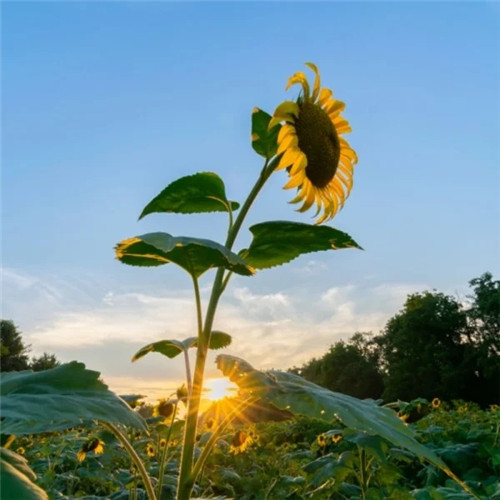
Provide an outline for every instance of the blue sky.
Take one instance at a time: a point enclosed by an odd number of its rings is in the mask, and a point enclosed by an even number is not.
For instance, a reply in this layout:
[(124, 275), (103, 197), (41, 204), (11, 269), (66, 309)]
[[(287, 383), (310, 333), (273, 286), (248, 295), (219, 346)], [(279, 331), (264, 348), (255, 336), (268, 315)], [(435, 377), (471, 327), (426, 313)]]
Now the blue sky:
[[(344, 114), (354, 130), (347, 138), (359, 155), (354, 188), (345, 208), (330, 224), (351, 234), (365, 249), (309, 254), (287, 266), (234, 280), (223, 301), (215, 327), (233, 334), (234, 342), (229, 351), (262, 368), (285, 368), (321, 354), (334, 342), (359, 330), (377, 332), (403, 304), (406, 294), (431, 288), (465, 298), (468, 281), (488, 270), (498, 279), (500, 268), (499, 40), (500, 14), (499, 4), (483, 2), (296, 2), (3, 2), (2, 8), (2, 219), (3, 298), (2, 317), (16, 321), (35, 353), (54, 352), (61, 360), (82, 359), (118, 391), (135, 384), (147, 391), (181, 376), (181, 366), (154, 355), (131, 366), (129, 358), (143, 344), (163, 338), (182, 338), (193, 334), (194, 322), (189, 279), (171, 265), (155, 270), (127, 267), (114, 260), (113, 247), (121, 239), (153, 231), (223, 240), (226, 221), (223, 215), (176, 216), (155, 214), (137, 222), (141, 209), (173, 179), (200, 171), (215, 171), (224, 179), (229, 198), (243, 201), (262, 165), (250, 146), (250, 114), (255, 105), (271, 113), (282, 100), (295, 98), (297, 90), (284, 91), (287, 78), (310, 60), (319, 65), (323, 84), (348, 105)], [(248, 218), (248, 225), (266, 220), (312, 221), (311, 214), (294, 213), (282, 171), (271, 178)], [(205, 298), (209, 292), (212, 274), (201, 280)], [(237, 249), (249, 242), (248, 231), (243, 231)]]

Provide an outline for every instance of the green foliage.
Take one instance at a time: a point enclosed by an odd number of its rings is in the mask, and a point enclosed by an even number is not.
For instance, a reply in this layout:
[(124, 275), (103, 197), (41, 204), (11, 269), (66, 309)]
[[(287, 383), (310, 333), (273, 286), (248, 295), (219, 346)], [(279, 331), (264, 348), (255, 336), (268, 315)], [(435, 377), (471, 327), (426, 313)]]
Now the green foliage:
[(378, 366), (378, 360), (377, 353), (370, 349), (369, 342), (363, 334), (357, 333), (348, 342), (340, 341), (331, 346), (328, 352), (320, 358), (314, 358), (299, 368), (294, 368), (289, 371), (299, 375), (309, 381), (333, 391), (342, 393), (362, 399), (368, 398), (377, 399), (381, 397), (384, 387), (382, 375)]
[(271, 117), (268, 113), (258, 108), (254, 108), (252, 115), (252, 124), (251, 128), (252, 134), (252, 148), (260, 155), (267, 159), (273, 158), (277, 151), (277, 140), (281, 125), (279, 124), (268, 130), (268, 127)]
[(29, 466), (25, 458), (5, 448), (0, 448), (0, 496), (6, 500), (11, 499), (36, 500), (44, 500), (48, 499), (47, 493), (34, 483), (36, 475)]
[(222, 245), (210, 240), (185, 237), (174, 237), (167, 233), (150, 233), (144, 235), (128, 239), (121, 242), (115, 247), (117, 259), (124, 263), (136, 266), (158, 266), (173, 262), (185, 270), (196, 279), (209, 269), (216, 267), (223, 267), (236, 273), (247, 276), (252, 275), (254, 271), (245, 261)]
[(21, 333), (12, 321), (2, 319), (0, 322), (0, 349), (1, 353), (0, 364), (0, 370), (4, 372), (24, 370), (28, 369), (29, 365), (29, 359), (28, 354), (30, 347), (23, 344)]
[(0, 378), (2, 403), (1, 412), (3, 433), (19, 435), (52, 431), (66, 428), (96, 419), (108, 422), (116, 422), (144, 429), (144, 423), (138, 415), (131, 411), (127, 404), (110, 391), (104, 383), (99, 380), (99, 372), (87, 370), (82, 363), (72, 362), (52, 369), (34, 373), (30, 371), (2, 373)]
[(264, 269), (284, 264), (306, 253), (347, 248), (361, 248), (348, 234), (327, 226), (321, 226), (285, 221), (272, 221), (258, 224), (250, 227), (253, 239), (248, 249), (243, 249), (240, 253), (247, 263), (257, 269)]
[(139, 218), (140, 219), (151, 213), (177, 213), (186, 214), (210, 212), (221, 212), (235, 210), (240, 206), (237, 202), (227, 200), (223, 181), (217, 174), (210, 172), (198, 173), (178, 179), (170, 184), (144, 208)]
[[(191, 348), (197, 347), (198, 343), (197, 337), (191, 337), (182, 341), (172, 340), (163, 340), (149, 344), (141, 348), (132, 358), (133, 363), (150, 352), (158, 352), (169, 358), (173, 358)], [(231, 336), (226, 333), (218, 331), (212, 331), (210, 338), (209, 348), (215, 350), (227, 347), (231, 342)]]

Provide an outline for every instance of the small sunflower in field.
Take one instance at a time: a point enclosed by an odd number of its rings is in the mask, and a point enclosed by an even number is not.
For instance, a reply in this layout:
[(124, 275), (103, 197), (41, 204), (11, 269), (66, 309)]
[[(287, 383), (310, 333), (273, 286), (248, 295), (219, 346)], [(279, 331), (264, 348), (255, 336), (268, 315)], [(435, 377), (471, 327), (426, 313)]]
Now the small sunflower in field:
[(230, 452), (236, 455), (237, 454), (242, 453), (252, 444), (253, 440), (250, 435), (241, 431), (237, 431), (233, 436), (231, 441)]
[(156, 405), (153, 410), (153, 416), (156, 417), (161, 416), (166, 419), (172, 416), (174, 411), (175, 407), (174, 403), (168, 400), (160, 399)]
[(167, 440), (163, 438), (161, 438), (159, 444), (160, 448), (164, 449), (167, 445)]
[(332, 443), (336, 444), (342, 440), (342, 435), (338, 434), (336, 435), (334, 435), (331, 437)]
[(96, 438), (91, 438), (85, 442), (77, 453), (77, 458), (79, 462), (83, 462), (85, 459), (88, 453), (92, 451), (96, 454), (102, 454), (104, 451), (104, 442), (99, 439), (95, 437)]
[(324, 433), (317, 435), (317, 444), (322, 448), (324, 448), (327, 444), (327, 437)]
[(156, 455), (156, 451), (154, 446), (150, 443), (148, 443), (146, 447), (146, 453), (149, 458), (153, 457)]
[(277, 153), (282, 155), (276, 170), (287, 169), (290, 178), (283, 189), (298, 189), (298, 194), (290, 203), (303, 203), (298, 212), (306, 212), (311, 206), (316, 205), (316, 225), (329, 220), (342, 208), (352, 188), (354, 166), (357, 162), (357, 155), (342, 135), (351, 131), (349, 124), (341, 115), (346, 104), (332, 97), (332, 89), (321, 88), (319, 71), (313, 63), (305, 63), (316, 74), (312, 92), (306, 76), (303, 72), (298, 72), (289, 78), (286, 88), (299, 83), (302, 87), (302, 92), (296, 101), (285, 101), (277, 107), (269, 124), (269, 129), (284, 121), (278, 136), (278, 148)]
[(16, 449), (16, 453), (18, 453), (20, 455), (24, 455), (25, 453), (25, 448), (21, 446)]
[(432, 409), (438, 409), (441, 405), (441, 400), (437, 397), (433, 399), (431, 403)]

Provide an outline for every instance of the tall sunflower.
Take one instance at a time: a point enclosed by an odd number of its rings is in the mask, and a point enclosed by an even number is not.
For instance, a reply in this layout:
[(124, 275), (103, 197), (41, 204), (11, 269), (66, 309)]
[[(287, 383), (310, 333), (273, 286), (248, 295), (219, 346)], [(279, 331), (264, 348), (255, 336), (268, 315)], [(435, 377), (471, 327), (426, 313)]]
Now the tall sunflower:
[(315, 217), (319, 216), (315, 224), (319, 224), (332, 218), (343, 205), (349, 194), (352, 187), (353, 168), (357, 161), (357, 155), (341, 135), (351, 131), (349, 123), (340, 115), (346, 104), (333, 98), (332, 90), (320, 87), (320, 76), (317, 67), (311, 63), (305, 63), (316, 74), (312, 93), (306, 75), (299, 71), (289, 78), (286, 90), (296, 83), (302, 85), (302, 92), (296, 101), (285, 101), (277, 107), (269, 124), (269, 129), (281, 122), (285, 122), (278, 135), (278, 154), (282, 154), (276, 170), (288, 169), (289, 180), (283, 189), (297, 188), (298, 194), (290, 203), (303, 203), (298, 211), (302, 213), (315, 204), (317, 208)]

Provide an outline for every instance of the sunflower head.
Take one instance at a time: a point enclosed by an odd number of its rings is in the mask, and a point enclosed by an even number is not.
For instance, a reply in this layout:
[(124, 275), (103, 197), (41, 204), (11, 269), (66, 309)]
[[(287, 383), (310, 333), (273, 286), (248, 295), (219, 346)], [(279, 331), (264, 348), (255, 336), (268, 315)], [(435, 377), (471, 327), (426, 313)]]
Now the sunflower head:
[(302, 92), (296, 101), (285, 101), (277, 107), (269, 124), (269, 129), (281, 122), (285, 122), (278, 135), (278, 153), (281, 157), (276, 170), (286, 169), (290, 178), (283, 189), (298, 189), (297, 195), (290, 203), (303, 203), (298, 211), (303, 212), (316, 205), (316, 225), (333, 218), (343, 205), (352, 187), (353, 168), (357, 161), (356, 153), (341, 135), (351, 131), (349, 123), (340, 115), (346, 105), (332, 97), (333, 93), (330, 89), (321, 88), (319, 71), (313, 63), (305, 63), (315, 74), (315, 80), (312, 91), (306, 76), (303, 72), (297, 72), (289, 80), (286, 88), (299, 83), (302, 87)]
[(82, 462), (86, 457), (87, 453), (92, 451), (96, 454), (102, 454), (104, 451), (104, 442), (96, 437), (92, 437), (85, 442), (81, 447), (77, 454), (78, 461)]
[(439, 398), (438, 399), (437, 397), (433, 399), (431, 403), (432, 408), (435, 409), (439, 408), (441, 406), (441, 402)]
[(242, 453), (252, 444), (253, 440), (251, 436), (241, 431), (237, 431), (233, 436), (231, 443), (230, 450), (233, 454), (237, 454)]

